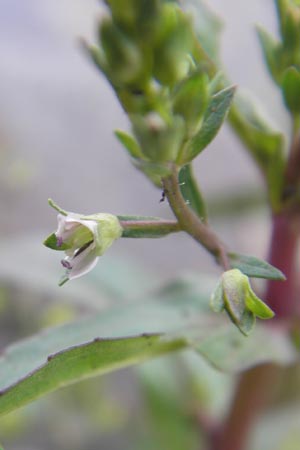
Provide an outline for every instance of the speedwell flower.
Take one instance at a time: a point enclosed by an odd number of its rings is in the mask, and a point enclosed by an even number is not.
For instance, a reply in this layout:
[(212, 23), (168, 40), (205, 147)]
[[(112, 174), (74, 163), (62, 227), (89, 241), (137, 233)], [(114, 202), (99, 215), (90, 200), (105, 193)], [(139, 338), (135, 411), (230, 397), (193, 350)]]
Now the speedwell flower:
[(54, 250), (65, 251), (65, 258), (61, 260), (61, 264), (66, 270), (65, 274), (60, 281), (59, 285), (63, 284), (67, 281), (81, 276), (93, 269), (101, 255), (111, 246), (114, 241), (122, 235), (122, 228), (117, 217), (111, 214), (101, 213), (89, 216), (85, 216), (78, 214), (63, 211), (50, 200), (49, 202), (59, 213), (57, 217), (58, 223), (58, 227), (56, 232), (52, 234), (45, 240), (44, 245)]

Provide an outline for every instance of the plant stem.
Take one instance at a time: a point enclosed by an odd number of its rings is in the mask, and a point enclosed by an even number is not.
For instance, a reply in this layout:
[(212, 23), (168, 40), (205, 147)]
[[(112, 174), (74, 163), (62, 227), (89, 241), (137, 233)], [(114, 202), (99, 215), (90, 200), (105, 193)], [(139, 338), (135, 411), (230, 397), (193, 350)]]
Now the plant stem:
[(120, 220), (120, 223), (123, 229), (122, 237), (129, 238), (156, 238), (163, 237), (171, 233), (177, 232), (181, 231), (181, 227), (177, 221), (158, 220)]
[(298, 222), (294, 221), (292, 216), (287, 216), (283, 214), (273, 216), (273, 226), (272, 235), (269, 258), (270, 263), (281, 270), (285, 275), (287, 279), (285, 282), (278, 282), (270, 280), (268, 283), (265, 297), (266, 301), (276, 314), (275, 319), (292, 318), (294, 314), (299, 313), (297, 302), (297, 295), (299, 279), (299, 275), (297, 272), (297, 250), (299, 235)]
[(281, 368), (273, 364), (263, 364), (250, 369), (240, 376), (232, 403), (230, 411), (222, 428), (215, 433), (212, 440), (212, 445), (210, 450), (242, 450), (246, 448), (249, 432), (258, 420), (261, 413), (272, 396), (280, 378), (282, 373)]
[(162, 179), (163, 186), (165, 195), (174, 214), (175, 215), (182, 230), (186, 232), (190, 235), (199, 243), (207, 249), (222, 265), (225, 271), (231, 268), (228, 259), (226, 250), (224, 245), (217, 236), (206, 223), (203, 223), (193, 210), (187, 205), (181, 193), (178, 181), (178, 168), (173, 164), (171, 174), (168, 176)]
[[(240, 376), (233, 401), (228, 415), (221, 429), (213, 440), (211, 450), (245, 450), (250, 431), (269, 401), (283, 371), (278, 365), (265, 364), (253, 368), (245, 372)], [(270, 245), (269, 262), (284, 272), (287, 278), (286, 282), (277, 282), (273, 280), (269, 280), (266, 291), (265, 300), (276, 313), (276, 319), (292, 318), (296, 311), (297, 293), (297, 281), (300, 277), (297, 273), (296, 260), (297, 245), (299, 236), (299, 228), (291, 215), (283, 213), (273, 216), (273, 228)]]

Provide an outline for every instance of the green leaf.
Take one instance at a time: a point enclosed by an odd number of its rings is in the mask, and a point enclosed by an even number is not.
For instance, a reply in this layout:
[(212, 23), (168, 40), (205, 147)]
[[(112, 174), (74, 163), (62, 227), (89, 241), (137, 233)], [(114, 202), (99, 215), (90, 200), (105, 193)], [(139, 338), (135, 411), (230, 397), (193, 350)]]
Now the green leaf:
[(300, 72), (294, 67), (289, 67), (284, 73), (281, 85), (282, 87), (282, 91), (285, 103), (290, 112), (293, 114), (300, 115)]
[(130, 135), (121, 130), (115, 130), (115, 135), (129, 153), (132, 158), (142, 159), (143, 155), (139, 146), (135, 139)]
[(285, 280), (284, 274), (278, 269), (268, 263), (267, 262), (253, 256), (250, 256), (237, 253), (227, 253), (230, 261), (231, 268), (238, 269), (246, 275), (250, 277), (257, 278), (262, 278), (281, 281)]
[(199, 72), (195, 71), (188, 77), (187, 77), (176, 87), (172, 97), (173, 109), (174, 113), (178, 114), (184, 118), (187, 129), (187, 136), (190, 137), (198, 130), (201, 124), (201, 120), (206, 109), (207, 109), (209, 98), (209, 80), (207, 75), (203, 71)]
[(183, 196), (186, 201), (201, 219), (204, 223), (207, 219), (207, 212), (205, 203), (203, 198), (198, 188), (196, 180), (195, 180), (191, 164), (187, 164), (181, 169), (179, 173), (179, 179), (180, 189)]
[(220, 281), (215, 289), (212, 294), (210, 298), (210, 306), (212, 310), (213, 311), (217, 313), (222, 312), (224, 309), (225, 304), (224, 303), (223, 292), (223, 288), (222, 281)]
[(47, 360), (43, 365), (35, 370), (28, 376), (18, 382), (17, 384), (0, 391), (0, 415), (4, 414), (58, 388), (72, 383), (77, 380), (105, 373), (131, 365), (166, 352), (182, 348), (185, 343), (181, 340), (173, 340), (168, 342), (158, 335), (152, 335), (137, 336), (120, 339), (100, 339), (96, 338), (91, 342), (73, 347), (54, 354), (48, 355)]
[[(195, 421), (192, 413), (187, 415), (187, 408), (191, 407), (191, 402), (195, 400), (195, 383), (192, 383), (191, 377), (188, 377), (182, 360), (181, 355), (170, 355), (170, 356), (150, 361), (139, 367), (138, 372), (140, 383), (140, 390), (145, 404), (146, 422), (145, 439), (153, 444), (148, 449), (166, 450), (164, 449), (180, 450), (184, 449), (195, 450), (199, 449), (199, 426)], [(184, 393), (182, 388), (183, 384), (185, 386)]]
[(214, 62), (218, 63), (219, 61), (220, 37), (223, 26), (222, 27), (222, 22), (218, 16), (208, 7), (206, 2), (202, 0), (185, 0), (185, 7), (190, 11), (192, 15), (194, 20), (196, 33), (200, 43), (207, 54)]
[(257, 32), (259, 40), (263, 53), (264, 59), (268, 69), (271, 76), (275, 82), (279, 83), (282, 71), (282, 69), (280, 66), (280, 49), (281, 47), (279, 42), (271, 35), (265, 30), (259, 26), (257, 28)]
[(264, 175), (267, 183), (269, 196), (272, 206), (275, 211), (280, 208), (282, 195), (285, 165), (284, 150), (284, 138), (281, 133), (274, 131), (264, 116), (258, 104), (247, 94), (239, 92), (234, 101), (229, 114), (229, 121), (235, 132), (252, 156)]
[(294, 359), (296, 353), (287, 336), (278, 331), (257, 327), (255, 333), (246, 339), (235, 329), (225, 317), (210, 312), (208, 299), (215, 280), (201, 279), (198, 274), (196, 279), (188, 278), (172, 283), (159, 292), (154, 298), (125, 305), (119, 305), (73, 323), (52, 329), (15, 344), (2, 353), (0, 359), (0, 414), (4, 414), (62, 386), (72, 383), (84, 378), (118, 369), (175, 349), (191, 346), (210, 362), (223, 370), (237, 370), (246, 368), (263, 361), (276, 361), (284, 364)]
[(191, 141), (185, 150), (185, 154), (184, 158), (186, 163), (193, 160), (215, 137), (224, 121), (229, 110), (235, 91), (235, 87), (233, 86), (225, 89), (212, 96), (211, 100), (204, 116), (202, 125), (199, 131)]

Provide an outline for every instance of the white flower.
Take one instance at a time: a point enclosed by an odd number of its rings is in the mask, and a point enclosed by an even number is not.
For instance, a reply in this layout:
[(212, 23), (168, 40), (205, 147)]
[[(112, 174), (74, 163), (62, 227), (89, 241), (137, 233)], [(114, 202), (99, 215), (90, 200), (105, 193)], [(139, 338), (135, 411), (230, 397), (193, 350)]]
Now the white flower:
[(99, 258), (111, 245), (114, 241), (122, 235), (122, 228), (117, 217), (113, 215), (104, 213), (91, 216), (82, 216), (78, 214), (71, 213), (67, 213), (59, 208), (51, 202), (50, 204), (60, 211), (57, 217), (58, 223), (57, 231), (48, 237), (44, 243), (47, 247), (57, 250), (65, 251), (66, 256), (61, 262), (62, 266), (66, 269), (66, 272), (58, 285), (62, 285), (67, 281), (82, 276), (94, 268)]

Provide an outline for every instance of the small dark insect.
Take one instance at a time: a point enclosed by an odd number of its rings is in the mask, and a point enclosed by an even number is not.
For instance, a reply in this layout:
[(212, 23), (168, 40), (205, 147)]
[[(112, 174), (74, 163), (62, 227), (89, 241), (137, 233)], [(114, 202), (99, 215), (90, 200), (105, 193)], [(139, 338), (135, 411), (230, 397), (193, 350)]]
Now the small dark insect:
[(160, 203), (165, 201), (166, 195), (165, 190), (162, 191), (161, 199), (159, 201)]

